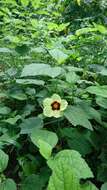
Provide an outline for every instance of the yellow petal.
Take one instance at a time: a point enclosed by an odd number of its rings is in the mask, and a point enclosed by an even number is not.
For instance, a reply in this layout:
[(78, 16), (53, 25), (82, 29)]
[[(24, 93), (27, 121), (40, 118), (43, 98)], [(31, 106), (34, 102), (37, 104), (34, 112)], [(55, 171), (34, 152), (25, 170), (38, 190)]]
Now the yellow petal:
[(62, 99), (61, 102), (60, 111), (62, 111), (66, 109), (68, 105), (68, 102), (66, 100)]
[(52, 98), (45, 98), (43, 102), (43, 105), (44, 107), (49, 106), (52, 104), (53, 100)]
[(51, 107), (45, 107), (43, 110), (43, 114), (47, 117), (52, 117), (53, 115), (53, 111)]
[(80, 7), (81, 5), (81, 0), (77, 0), (77, 3)]
[(61, 101), (61, 97), (57, 94), (53, 94), (51, 98), (53, 99), (53, 102), (56, 101), (60, 103)]
[(60, 110), (54, 110), (53, 113), (53, 117), (58, 118), (62, 116), (62, 114)]

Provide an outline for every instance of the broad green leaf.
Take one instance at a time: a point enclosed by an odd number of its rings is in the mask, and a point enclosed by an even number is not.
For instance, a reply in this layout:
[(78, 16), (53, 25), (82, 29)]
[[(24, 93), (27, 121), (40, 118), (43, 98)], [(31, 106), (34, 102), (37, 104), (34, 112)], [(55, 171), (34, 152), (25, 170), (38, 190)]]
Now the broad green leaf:
[(101, 190), (107, 190), (107, 182), (103, 184), (101, 188)]
[[(107, 31), (107, 28), (106, 30), (105, 26), (98, 24), (94, 23), (94, 27), (88, 27), (79, 29), (76, 31), (76, 35), (79, 36), (83, 34), (86, 34), (90, 32), (94, 32), (99, 31), (101, 33), (105, 33), (106, 35)], [(80, 0), (76, 0), (78, 1), (78, 5), (80, 5)]]
[(96, 103), (100, 106), (106, 109), (107, 109), (107, 98), (99, 97), (96, 98)]
[(52, 146), (51, 146), (46, 142), (40, 139), (38, 142), (39, 146), (39, 149), (42, 156), (46, 159), (48, 159), (51, 155), (52, 150)]
[(47, 190), (55, 190), (59, 189), (64, 190), (81, 190), (81, 187), (80, 182), (79, 184), (81, 178), (85, 179), (91, 177), (93, 177), (93, 175), (90, 169), (86, 163), (84, 159), (82, 159), (80, 154), (77, 152), (73, 150), (64, 150), (60, 152), (53, 158), (50, 158), (47, 163), (52, 170), (52, 176), (50, 177), (49, 184)]
[(104, 76), (107, 76), (107, 69), (105, 68), (104, 68), (98, 73)]
[(84, 28), (76, 30), (76, 35), (78, 36), (89, 33), (90, 32), (94, 32), (98, 30), (96, 28), (92, 28), (88, 27), (86, 28)]
[(49, 184), (47, 190), (60, 190), (58, 189), (63, 190), (81, 190), (80, 187), (79, 181), (78, 178), (76, 178), (69, 166), (68, 164), (68, 166), (65, 164), (66, 165), (62, 165), (62, 163), (58, 163), (56, 168), (54, 168), (54, 170), (51, 177), (50, 176)]
[[(103, 152), (101, 156), (101, 160), (103, 161), (103, 160), (105, 161), (100, 164), (99, 165), (97, 169), (97, 180), (103, 182), (107, 182), (107, 170), (106, 159), (107, 161), (106, 155), (107, 153), (105, 152)], [(105, 138), (106, 140), (106, 135), (104, 133), (105, 132), (104, 130), (103, 135), (100, 137), (104, 140), (103, 141), (107, 142), (106, 141)], [(105, 154), (105, 157), (104, 155)]]
[(0, 106), (0, 115), (6, 115), (10, 113), (11, 109), (9, 107), (5, 106)]
[(25, 179), (22, 184), (21, 189), (22, 190), (42, 190), (44, 185), (40, 177), (40, 176), (33, 174), (31, 175), (26, 178)]
[(81, 190), (98, 190), (98, 188), (93, 184), (89, 182), (87, 183), (86, 183), (83, 185), (81, 185)]
[[(56, 168), (60, 166), (61, 169), (62, 167), (62, 169), (67, 167), (71, 170), (73, 175), (79, 179), (84, 179), (93, 177), (93, 175), (91, 169), (90, 169), (85, 161), (77, 151), (71, 150), (64, 150), (60, 152), (53, 158), (50, 158), (47, 163), (48, 163), (49, 167), (53, 170), (52, 171), (56, 170)], [(59, 175), (58, 175), (60, 178), (60, 171), (59, 169)]]
[(95, 28), (98, 29), (96, 30), (103, 34), (106, 34), (107, 33), (107, 29), (104, 25), (93, 23)]
[(56, 190), (56, 187), (58, 187), (58, 190), (60, 189), (63, 190), (99, 190), (95, 187), (96, 186), (91, 183), (88, 184), (88, 183), (84, 185), (80, 185), (79, 180), (74, 174), (72, 170), (69, 166), (70, 165), (65, 165), (65, 164), (63, 165), (59, 162), (55, 168), (54, 169), (51, 177), (50, 178), (48, 188), (47, 190)]
[(69, 24), (70, 23), (65, 23), (59, 24), (59, 25), (53, 22), (49, 22), (47, 23), (48, 27), (48, 30), (54, 30), (59, 32), (65, 30), (63, 29), (67, 29), (66, 28)]
[(74, 150), (79, 151), (79, 153), (83, 156), (90, 153), (92, 150), (92, 146), (90, 142), (89, 143), (91, 132), (92, 131), (83, 131), (79, 130), (76, 128), (65, 128), (61, 130), (61, 134), (63, 138), (64, 136), (64, 140), (65, 138), (68, 144), (69, 148)]
[(8, 156), (4, 151), (0, 149), (0, 173), (2, 173), (6, 168), (8, 164), (9, 157)]
[(48, 22), (47, 24), (48, 28), (48, 30), (57, 30), (58, 25), (57, 24), (52, 22)]
[(41, 1), (42, 0), (32, 0), (32, 3), (33, 7), (34, 7), (38, 8)]
[(27, 99), (27, 98), (26, 94), (21, 91), (13, 91), (15, 92), (11, 92), (9, 95), (11, 98), (22, 101)]
[(11, 179), (7, 178), (9, 179), (7, 179), (2, 183), (0, 185), (0, 190), (17, 190), (17, 188), (15, 182)]
[(51, 67), (50, 65), (46, 64), (29, 64), (31, 65), (26, 65), (23, 69), (21, 76), (22, 77), (37, 76), (41, 75), (42, 76), (48, 76), (53, 78), (58, 76), (62, 73), (62, 69), (59, 67)]
[(72, 71), (73, 72), (68, 72), (66, 75), (66, 81), (72, 84), (72, 83), (76, 83), (80, 78), (76, 73)]
[(64, 114), (65, 116), (71, 124), (75, 126), (79, 125), (89, 129), (92, 130), (93, 130), (92, 127), (92, 126), (89, 120), (88, 121), (88, 116), (83, 109), (80, 108), (82, 107), (74, 106), (68, 106), (68, 107), (65, 112)]
[(28, 155), (30, 156), (29, 157), (30, 159), (27, 158), (28, 156), (24, 155), (22, 157), (18, 157), (18, 159), (19, 165), (20, 165), (24, 176), (29, 176), (33, 174), (37, 171), (38, 164), (38, 160), (37, 159), (39, 158), (35, 158), (35, 156)]
[(87, 114), (89, 117), (89, 119), (93, 119), (97, 121), (99, 123), (103, 122), (101, 120), (101, 116), (99, 112), (95, 109), (91, 107), (88, 107), (83, 109), (87, 112)]
[(10, 144), (16, 145), (17, 143), (17, 141), (16, 141), (19, 136), (19, 134), (16, 134), (11, 132), (8, 132), (4, 133), (4, 134), (0, 136), (0, 147), (4, 146), (5, 145), (12, 145)]
[(13, 53), (11, 52), (13, 51), (8, 48), (0, 48), (0, 53)]
[(60, 32), (66, 29), (67, 27), (67, 25), (68, 27), (70, 23), (61, 23), (63, 24), (59, 24), (57, 30)]
[(49, 50), (50, 55), (56, 60), (59, 64), (64, 63), (69, 56), (62, 51), (63, 50), (55, 49), (51, 49), (53, 50)]
[(21, 0), (21, 2), (23, 6), (27, 6), (29, 4), (29, 0)]
[(27, 55), (30, 50), (30, 48), (25, 44), (24, 44), (20, 46), (16, 46), (15, 51), (21, 55), (23, 55), (21, 56)]
[(0, 98), (7, 98), (7, 93), (5, 92), (0, 92)]
[(3, 120), (3, 121), (12, 125), (15, 125), (18, 120), (21, 119), (21, 116), (19, 115), (16, 116), (12, 118), (9, 118), (5, 120)]
[[(40, 54), (43, 53), (43, 54), (47, 52), (46, 49), (41, 46), (37, 46), (39, 47), (33, 48), (32, 47), (31, 52), (39, 54), (40, 52)], [(35, 22), (35, 19), (34, 20)]]
[(101, 120), (101, 116), (99, 112), (95, 109), (86, 103), (87, 102), (81, 101), (78, 106), (79, 107), (82, 109), (83, 109), (84, 113), (85, 112), (88, 119), (93, 119), (100, 123), (103, 122)]
[(26, 94), (30, 96), (35, 96), (36, 94), (36, 89), (31, 87), (27, 87), (26, 90)]
[[(29, 20), (31, 21), (32, 26), (36, 28), (37, 27), (39, 23), (38, 20), (34, 19)], [(34, 49), (30, 50), (32, 51), (36, 50)]]
[(44, 85), (46, 83), (42, 80), (30, 79), (18, 79), (17, 78), (16, 83), (26, 85), (32, 85), (30, 84), (37, 85)]
[(13, 77), (17, 74), (17, 70), (16, 69), (11, 67), (10, 69), (6, 70), (5, 74), (6, 72), (6, 76), (7, 75), (11, 77)]
[(77, 3), (80, 7), (81, 3), (81, 0), (77, 0)]
[(35, 129), (38, 129), (43, 127), (43, 120), (41, 118), (37, 117), (33, 117), (23, 120), (23, 122), (18, 126), (21, 128), (21, 132), (19, 133), (24, 134), (28, 134), (33, 133), (31, 132)]
[(45, 130), (37, 129), (38, 130), (34, 130), (31, 135), (31, 139), (34, 144), (38, 147), (39, 147), (39, 140), (42, 140), (46, 142), (51, 146), (54, 147), (56, 144), (58, 140), (57, 135), (53, 132)]
[(26, 107), (24, 107), (22, 112), (23, 112), (22, 116), (23, 118), (28, 117), (34, 110), (35, 112), (35, 105), (29, 104), (29, 103), (24, 106)]
[(51, 132), (46, 130), (42, 130), (36, 129), (38, 130), (34, 130), (31, 135), (31, 139), (34, 144), (39, 148), (40, 152), (46, 159), (50, 157), (53, 147), (54, 148), (58, 141), (58, 139), (57, 135), (53, 132)]
[(66, 66), (65, 68), (70, 72), (78, 72), (82, 73), (83, 72), (83, 68), (80, 68), (72, 66)]
[(98, 96), (100, 96), (106, 98), (107, 98), (107, 86), (106, 85), (104, 86), (91, 86), (86, 89), (86, 91), (92, 94), (94, 94)]
[(16, 1), (14, 0), (5, 0), (6, 4), (9, 3), (11, 3), (17, 5)]

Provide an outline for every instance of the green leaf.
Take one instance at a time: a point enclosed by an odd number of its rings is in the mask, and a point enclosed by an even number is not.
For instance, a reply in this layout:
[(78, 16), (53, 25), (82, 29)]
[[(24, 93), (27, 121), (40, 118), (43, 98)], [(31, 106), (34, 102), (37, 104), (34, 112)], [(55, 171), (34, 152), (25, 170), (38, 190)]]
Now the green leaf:
[(107, 98), (107, 86), (105, 85), (103, 86), (91, 86), (86, 89), (86, 91), (92, 94), (94, 94), (98, 96), (100, 96), (106, 98)]
[(13, 51), (8, 48), (0, 48), (0, 53), (13, 53), (11, 52)]
[(70, 167), (66, 165), (62, 165), (61, 163), (58, 163), (57, 167), (54, 170), (51, 177), (50, 176), (49, 184), (47, 190), (60, 190), (58, 189), (63, 190), (81, 190), (80, 187), (79, 181), (75, 176), (73, 173), (73, 171), (69, 168)]
[(15, 92), (11, 92), (9, 95), (11, 98), (22, 101), (26, 100), (27, 98), (26, 94), (21, 91), (13, 91)]
[(66, 66), (66, 69), (70, 72), (81, 72), (79, 73), (83, 72), (83, 68), (80, 68), (72, 66)]
[(28, 64), (30, 65), (26, 65), (23, 69), (21, 76), (21, 77), (36, 76), (40, 76), (38, 75), (43, 76), (48, 76), (54, 78), (58, 76), (62, 73), (62, 68), (58, 67), (51, 67), (50, 65), (46, 64)]
[(35, 112), (35, 105), (29, 104), (30, 103), (26, 104), (24, 108), (23, 107), (23, 112), (22, 116), (23, 118), (28, 117), (34, 110)]
[[(80, 185), (79, 181), (75, 176), (71, 170), (70, 171), (69, 167), (65, 166), (67, 167), (63, 166), (65, 167), (59, 168), (60, 167), (56, 168), (55, 172), (53, 172), (53, 174), (50, 178), (48, 188), (47, 190), (56, 190), (56, 186), (57, 187), (62, 190), (98, 190), (95, 185), (94, 185), (91, 183), (87, 183), (83, 185)], [(58, 171), (60, 168), (60, 172)]]
[(66, 75), (66, 81), (70, 83), (76, 83), (79, 79), (80, 78), (76, 73), (72, 71), (73, 72), (68, 72)]
[(86, 103), (87, 102), (81, 101), (78, 106), (82, 109), (83, 109), (84, 113), (85, 112), (88, 119), (93, 119), (100, 123), (103, 122), (101, 120), (101, 116), (99, 112), (95, 109)]
[(24, 134), (28, 134), (33, 133), (31, 132), (35, 129), (38, 129), (43, 127), (43, 120), (41, 118), (37, 117), (33, 117), (23, 120), (23, 124), (22, 122), (19, 126), (21, 128), (21, 132), (19, 133)]
[(27, 6), (29, 4), (29, 0), (21, 0), (21, 2), (23, 6)]
[(56, 49), (52, 49), (54, 50), (49, 50), (50, 55), (56, 60), (59, 64), (64, 63), (69, 56), (62, 51), (63, 50)]
[(80, 108), (82, 107), (74, 106), (68, 106), (68, 107), (65, 112), (64, 114), (65, 116), (72, 125), (75, 126), (79, 125), (84, 127), (90, 130), (93, 130), (92, 126), (89, 120), (88, 121), (88, 116), (83, 109)]
[(107, 109), (107, 99), (102, 97), (97, 97), (96, 99), (96, 103), (100, 106), (106, 109)]
[[(26, 44), (24, 44), (20, 46), (17, 46), (15, 49), (16, 52), (23, 56), (28, 54), (28, 53), (30, 49)], [(26, 1), (27, 2), (28, 1), (29, 4), (29, 0), (22, 0), (22, 1)], [(27, 6), (25, 4), (23, 5)], [(24, 3), (26, 2), (22, 2)]]
[(16, 145), (17, 143), (17, 141), (16, 141), (19, 136), (19, 134), (16, 134), (12, 132), (12, 129), (11, 132), (7, 132), (0, 136), (0, 145), (1, 147), (5, 145), (9, 145), (12, 144)]
[(41, 1), (42, 0), (32, 0), (32, 3), (33, 7), (34, 7), (38, 8)]
[(0, 114), (2, 115), (6, 115), (10, 113), (11, 111), (11, 109), (9, 107), (5, 106), (1, 106), (0, 109)]
[[(39, 23), (38, 20), (34, 19), (31, 19), (30, 21), (32, 25), (32, 26), (36, 28), (37, 27)], [(33, 49), (32, 47), (31, 51), (36, 51), (34, 47)], [(40, 52), (37, 51), (39, 54)], [(39, 49), (38, 47), (37, 49)]]
[(56, 23), (52, 22), (49, 22), (47, 23), (48, 29), (49, 30), (51, 31), (52, 30), (57, 30), (58, 26)]
[(58, 25), (57, 30), (57, 31), (62, 32), (60, 31), (66, 30), (66, 29), (69, 25), (71, 23), (67, 22), (69, 23), (63, 23)]
[[(97, 174), (97, 180), (103, 182), (107, 182), (107, 166), (103, 161), (103, 163), (98, 165)], [(102, 138), (104, 138), (103, 135)], [(106, 137), (105, 136), (105, 138), (106, 138)]]
[(11, 67), (10, 69), (6, 70), (5, 74), (6, 72), (6, 76), (7, 75), (11, 77), (15, 77), (16, 73), (17, 75), (17, 70), (15, 68)]
[(0, 92), (0, 98), (7, 98), (8, 97), (6, 92)]
[(82, 159), (80, 154), (77, 152), (73, 150), (64, 150), (60, 152), (53, 158), (50, 158), (47, 163), (52, 170), (52, 176), (51, 176), (49, 181), (48, 190), (56, 190), (58, 186), (58, 190), (60, 189), (63, 190), (71, 190), (69, 189), (76, 190), (81, 190), (81, 186), (79, 182), (81, 178), (85, 179), (91, 177), (93, 177), (93, 175), (90, 169), (86, 163), (84, 159)]
[(6, 168), (8, 164), (9, 157), (8, 156), (5, 152), (0, 149), (0, 173), (2, 173)]
[(80, 7), (81, 3), (81, 0), (77, 0), (77, 3)]
[(40, 139), (38, 142), (39, 146), (39, 149), (42, 156), (46, 159), (48, 159), (51, 155), (52, 150), (52, 146), (51, 146), (46, 142)]
[(103, 184), (101, 188), (101, 190), (107, 190), (107, 182)]
[(107, 28), (103, 25), (94, 23), (94, 25), (97, 30), (98, 31), (103, 34), (106, 34), (107, 32)]
[(30, 79), (18, 79), (17, 78), (16, 83), (26, 85), (32, 85), (30, 84), (37, 85), (44, 85), (46, 83), (42, 80)]
[(96, 28), (86, 27), (88, 28), (84, 28), (76, 30), (76, 35), (78, 36), (92, 32), (96, 32), (98, 30)]
[(59, 24), (59, 25), (53, 22), (48, 22), (47, 25), (48, 26), (48, 30), (52, 31), (50, 30), (54, 31), (53, 30), (60, 32), (64, 30), (65, 28), (66, 30), (66, 28), (69, 24), (70, 23), (65, 23)]
[(52, 149), (54, 148), (58, 141), (58, 139), (57, 135), (53, 132), (51, 132), (46, 130), (42, 130), (36, 129), (38, 130), (34, 130), (31, 135), (31, 139), (34, 144), (39, 148), (41, 154), (47, 159), (51, 156)]
[(6, 4), (10, 3), (8, 4), (12, 3), (13, 5), (17, 5), (16, 1), (14, 0), (5, 0)]
[(2, 120), (5, 122), (12, 125), (15, 125), (18, 120), (22, 118), (21, 117), (20, 115), (16, 115), (15, 117), (6, 119), (7, 120)]
[(81, 185), (81, 190), (98, 190), (98, 188), (93, 184), (89, 182), (90, 183), (86, 183), (83, 185)]
[(23, 181), (22, 185), (21, 190), (42, 190), (43, 189), (43, 185), (44, 185), (40, 177), (40, 176), (33, 174), (29, 176)]
[(0, 185), (0, 190), (17, 190), (15, 182), (11, 179), (7, 178), (9, 179), (7, 179), (2, 183)]
[[(85, 161), (77, 151), (71, 150), (64, 150), (60, 152), (53, 158), (50, 158), (47, 163), (48, 163), (49, 166), (53, 172), (55, 168), (55, 171), (58, 166), (59, 166), (63, 168), (64, 166), (70, 168), (71, 172), (72, 171), (74, 175), (75, 176), (79, 179), (84, 179), (93, 177), (93, 175), (91, 169), (90, 169)], [(60, 174), (60, 169), (59, 171), (59, 176)]]
[(84, 155), (89, 154), (92, 150), (92, 146), (90, 142), (89, 143), (91, 132), (89, 131), (83, 131), (79, 130), (76, 128), (65, 128), (61, 130), (61, 134), (63, 138), (64, 136), (64, 140), (65, 138), (68, 144), (69, 148), (74, 150), (79, 151), (80, 154), (84, 156)]
[(104, 68), (98, 73), (103, 76), (107, 76), (107, 69), (105, 68)]

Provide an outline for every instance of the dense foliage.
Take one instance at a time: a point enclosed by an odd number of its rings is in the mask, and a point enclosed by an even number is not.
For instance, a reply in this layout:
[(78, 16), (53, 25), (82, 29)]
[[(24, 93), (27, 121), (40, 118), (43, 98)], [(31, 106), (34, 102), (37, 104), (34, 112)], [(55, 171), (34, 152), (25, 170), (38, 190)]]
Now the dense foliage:
[(67, 0), (63, 1), (59, 0), (1, 0), (0, 3), (0, 190), (94, 190), (107, 190), (107, 0)]

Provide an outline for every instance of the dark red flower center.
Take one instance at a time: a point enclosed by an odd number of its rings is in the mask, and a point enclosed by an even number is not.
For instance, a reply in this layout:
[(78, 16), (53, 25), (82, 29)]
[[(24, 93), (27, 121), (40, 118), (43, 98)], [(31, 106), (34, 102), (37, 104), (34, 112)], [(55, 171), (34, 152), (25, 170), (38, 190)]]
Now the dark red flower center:
[(55, 101), (50, 105), (52, 106), (52, 110), (60, 110), (60, 103), (56, 101)]

